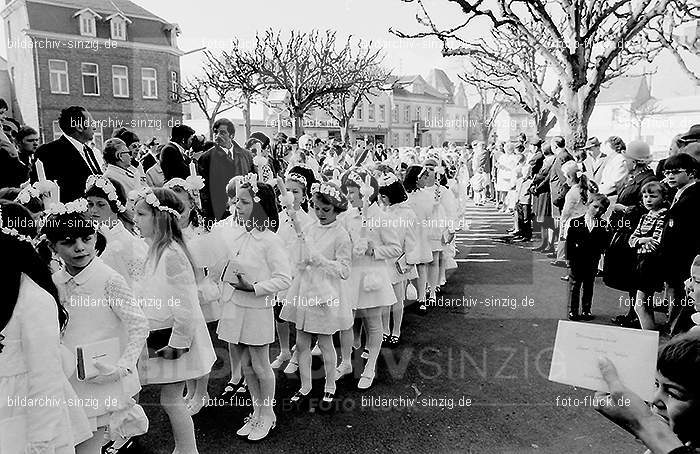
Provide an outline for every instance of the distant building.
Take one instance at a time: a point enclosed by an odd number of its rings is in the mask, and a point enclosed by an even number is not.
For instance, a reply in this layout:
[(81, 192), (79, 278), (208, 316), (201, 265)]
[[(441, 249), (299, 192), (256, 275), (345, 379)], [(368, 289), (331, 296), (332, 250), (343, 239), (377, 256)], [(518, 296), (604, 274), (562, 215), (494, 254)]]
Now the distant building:
[(166, 139), (172, 126), (182, 122), (182, 106), (174, 100), (173, 92), (180, 81), (180, 57), (183, 53), (177, 46), (178, 25), (170, 23), (128, 0), (13, 0), (7, 2), (1, 13), (5, 23), (9, 73), (16, 101), (16, 114), (25, 123), (39, 129), (44, 141), (50, 141), (62, 135), (57, 120), (61, 109), (71, 105), (81, 105), (88, 109), (96, 120), (95, 143), (101, 148), (103, 139), (108, 138), (114, 129), (122, 126), (134, 131), (144, 140), (153, 135)]

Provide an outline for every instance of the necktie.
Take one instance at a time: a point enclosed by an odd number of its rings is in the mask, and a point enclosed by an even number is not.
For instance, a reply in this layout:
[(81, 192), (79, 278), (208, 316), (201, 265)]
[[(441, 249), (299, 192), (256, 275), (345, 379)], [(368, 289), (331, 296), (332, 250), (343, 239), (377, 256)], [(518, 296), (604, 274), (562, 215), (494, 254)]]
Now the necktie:
[(92, 173), (98, 175), (102, 174), (100, 167), (90, 147), (84, 144), (84, 152), (89, 166)]

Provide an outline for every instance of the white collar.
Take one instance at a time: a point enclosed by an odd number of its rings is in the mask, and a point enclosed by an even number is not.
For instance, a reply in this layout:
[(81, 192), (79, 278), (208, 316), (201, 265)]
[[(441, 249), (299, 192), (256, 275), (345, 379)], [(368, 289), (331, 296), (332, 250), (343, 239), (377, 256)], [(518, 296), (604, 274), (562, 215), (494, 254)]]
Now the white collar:
[(82, 156), (84, 149), (84, 147), (88, 145), (87, 144), (83, 144), (77, 140), (69, 136), (64, 133), (63, 136), (64, 137), (81, 153)]
[(184, 154), (185, 152), (184, 148), (179, 144), (173, 141), (168, 142), (176, 146), (180, 152)]
[(54, 276), (58, 284), (65, 284), (72, 280), (78, 285), (84, 285), (94, 274), (99, 265), (96, 264), (102, 261), (99, 257), (95, 256), (92, 261), (77, 274), (75, 276), (71, 276), (65, 269), (65, 268), (57, 272)]

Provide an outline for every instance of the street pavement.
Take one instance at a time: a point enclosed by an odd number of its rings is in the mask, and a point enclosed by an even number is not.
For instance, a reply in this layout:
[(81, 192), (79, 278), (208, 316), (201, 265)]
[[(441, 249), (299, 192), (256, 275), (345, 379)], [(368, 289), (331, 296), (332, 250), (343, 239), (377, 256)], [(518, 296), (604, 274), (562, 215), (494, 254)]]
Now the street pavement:
[[(493, 206), (477, 207), (470, 204), (465, 211), (466, 229), (457, 234), (458, 266), (451, 274), (436, 303), (423, 318), (406, 309), (400, 346), (382, 351), (374, 384), (370, 390), (360, 391), (356, 387), (362, 368), (359, 353), (355, 359), (355, 376), (338, 381), (337, 401), (329, 412), (317, 409), (323, 390), (323, 369), (318, 357), (314, 361), (314, 387), (311, 408), (294, 408), (287, 399), (300, 387), (298, 377), (277, 372), (277, 426), (265, 440), (255, 444), (234, 435), (251, 408), (232, 402), (217, 402), (194, 417), (200, 454), (238, 452), (295, 452), (342, 453), (354, 452), (525, 453), (641, 453), (645, 447), (589, 407), (564, 405), (569, 398), (583, 400), (594, 393), (547, 381), (557, 321), (566, 318), (566, 283), (559, 279), (566, 271), (549, 265), (551, 259), (526, 249), (539, 243), (504, 244), (494, 241), (512, 226), (512, 216), (498, 213)], [(153, 454), (170, 454), (174, 447), (168, 421), (152, 388), (145, 388), (141, 401), (152, 423), (149, 433), (138, 440), (138, 452)], [(608, 323), (611, 316), (626, 312), (622, 293), (608, 289), (597, 279), (593, 307), (594, 323)], [(219, 359), (211, 375), (210, 396), (219, 395), (229, 377), (225, 345), (215, 339)], [(271, 358), (278, 352), (273, 345)]]

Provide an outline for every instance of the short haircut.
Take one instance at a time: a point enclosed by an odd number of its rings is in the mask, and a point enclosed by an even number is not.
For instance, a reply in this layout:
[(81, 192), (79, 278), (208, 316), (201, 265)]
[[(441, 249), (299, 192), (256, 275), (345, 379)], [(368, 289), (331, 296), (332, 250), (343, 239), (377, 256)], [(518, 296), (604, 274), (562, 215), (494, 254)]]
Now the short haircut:
[(697, 381), (700, 376), (700, 337), (697, 333), (689, 332), (672, 338), (670, 341), (660, 348), (657, 363), (657, 371), (666, 378), (682, 386), (691, 393), (696, 394), (700, 391), (700, 382)]
[(621, 138), (617, 136), (610, 136), (606, 141), (614, 151), (620, 153), (626, 150), (626, 146), (625, 143), (622, 138)]
[(62, 110), (58, 120), (60, 129), (66, 134), (70, 134), (76, 132), (76, 125), (85, 123), (86, 117), (85, 112), (87, 112), (85, 108), (81, 106), (71, 106)]
[(423, 172), (423, 167), (419, 165), (410, 165), (407, 169), (405, 175), (403, 184), (406, 191), (409, 193), (416, 191), (418, 188), (417, 183), (419, 175)]
[(408, 196), (403, 185), (400, 181), (396, 181), (388, 185), (379, 187), (379, 194), (387, 197), (390, 205), (401, 203), (408, 200)]
[(559, 148), (563, 148), (566, 146), (566, 142), (563, 136), (555, 136), (552, 140), (555, 145)]
[(52, 214), (48, 216), (46, 223), (43, 224), (41, 231), (51, 243), (55, 243), (62, 240), (72, 240), (92, 235), (96, 233), (96, 225), (95, 221), (89, 218), (86, 213), (76, 212), (63, 214)]
[(140, 142), (139, 137), (133, 132), (123, 127), (117, 129), (113, 132), (112, 137), (121, 139), (129, 148), (133, 143)]
[(221, 125), (224, 125), (232, 138), (235, 137), (235, 127), (234, 123), (230, 120), (225, 118), (220, 118), (215, 121), (213, 125), (213, 130), (217, 130)]
[(682, 169), (688, 171), (689, 175), (690, 174), (696, 175), (699, 163), (691, 156), (682, 152), (675, 155), (668, 157), (664, 163), (664, 170), (677, 170)]
[(38, 135), (38, 132), (33, 128), (29, 126), (25, 125), (24, 125), (22, 126), (21, 126), (17, 134), (16, 138), (17, 142), (21, 142), (25, 138), (31, 135)]
[(0, 98), (0, 109), (9, 109), (9, 107), (6, 101), (2, 98)]
[(195, 134), (195, 131), (189, 125), (177, 125), (172, 128), (171, 135), (171, 140), (178, 143), (183, 141)]
[(658, 193), (661, 195), (662, 199), (666, 200), (668, 192), (666, 185), (658, 181), (650, 181), (643, 185), (641, 189), (641, 194), (648, 193)]
[(123, 148), (127, 148), (125, 142), (118, 138), (111, 138), (106, 141), (104, 145), (103, 152), (103, 157), (104, 161), (108, 164), (115, 164), (119, 161), (118, 156), (119, 151)]
[(595, 192), (597, 193), (594, 193), (590, 194), (589, 200), (589, 204), (591, 204), (596, 201), (600, 201), (606, 208), (610, 206), (610, 201), (608, 197), (603, 194)]

